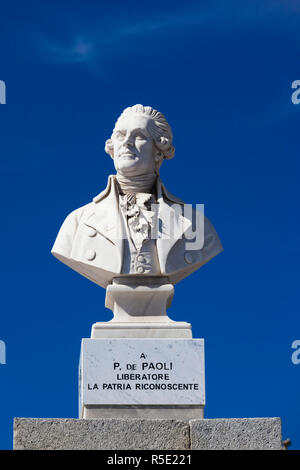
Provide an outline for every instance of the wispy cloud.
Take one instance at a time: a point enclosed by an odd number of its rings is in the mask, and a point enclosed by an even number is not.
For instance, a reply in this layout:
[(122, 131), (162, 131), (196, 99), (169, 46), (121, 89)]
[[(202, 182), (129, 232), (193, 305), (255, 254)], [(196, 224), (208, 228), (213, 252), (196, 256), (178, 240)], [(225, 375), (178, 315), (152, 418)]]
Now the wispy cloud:
[(103, 58), (107, 52), (109, 47), (120, 44), (124, 48), (124, 41), (133, 39), (137, 37), (141, 38), (154, 32), (164, 31), (168, 28), (169, 30), (179, 24), (183, 27), (191, 23), (198, 23), (204, 18), (194, 14), (189, 10), (171, 14), (167, 13), (161, 14), (159, 19), (149, 17), (141, 19), (131, 20), (120, 15), (112, 20), (104, 21), (100, 21), (96, 24), (92, 20), (87, 32), (75, 32), (69, 36), (69, 39), (59, 41), (47, 36), (40, 36), (37, 41), (39, 49), (42, 51), (44, 59), (52, 63), (65, 64), (77, 64), (92, 65), (99, 59)]
[(261, 2), (261, 0), (253, 0), (252, 8), (241, 6), (240, 0), (229, 0), (225, 1), (216, 0), (202, 3), (189, 3), (183, 7), (157, 11), (148, 11), (146, 15), (141, 12), (137, 13), (134, 18), (126, 13), (126, 11), (110, 12), (106, 11), (106, 15), (99, 19), (89, 18), (88, 22), (77, 20), (65, 34), (66, 39), (56, 40), (49, 36), (42, 35), (37, 42), (45, 60), (52, 63), (63, 64), (81, 64), (95, 70), (106, 57), (112, 53), (112, 48), (116, 54), (119, 47), (124, 53), (127, 40), (129, 45), (127, 51), (128, 55), (132, 47), (130, 41), (136, 40), (135, 47), (139, 46), (139, 41), (154, 33), (159, 34), (180, 30), (188, 31), (195, 27), (199, 31), (207, 30), (217, 36), (223, 34), (226, 30), (231, 32), (239, 28), (246, 29), (248, 24), (252, 26), (254, 21), (260, 21), (273, 10), (277, 3), (277, 0)]
[(63, 43), (44, 38), (40, 42), (40, 46), (43, 51), (47, 53), (47, 60), (59, 63), (71, 64), (74, 63), (82, 63), (82, 64), (90, 62), (93, 58), (95, 54), (95, 42), (86, 38), (79, 36), (80, 37), (76, 37), (72, 38), (69, 43)]

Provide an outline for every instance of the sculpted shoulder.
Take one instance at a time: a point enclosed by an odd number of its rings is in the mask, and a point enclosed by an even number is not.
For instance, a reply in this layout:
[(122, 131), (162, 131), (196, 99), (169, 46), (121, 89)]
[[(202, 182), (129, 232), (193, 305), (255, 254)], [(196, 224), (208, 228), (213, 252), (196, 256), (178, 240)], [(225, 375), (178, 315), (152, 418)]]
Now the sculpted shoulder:
[(83, 220), (90, 216), (94, 212), (95, 208), (95, 202), (91, 202), (73, 211), (67, 216), (62, 225), (60, 229), (52, 249), (51, 253), (58, 258), (63, 257), (69, 258), (71, 253), (72, 248), (72, 244), (79, 226), (81, 220)]

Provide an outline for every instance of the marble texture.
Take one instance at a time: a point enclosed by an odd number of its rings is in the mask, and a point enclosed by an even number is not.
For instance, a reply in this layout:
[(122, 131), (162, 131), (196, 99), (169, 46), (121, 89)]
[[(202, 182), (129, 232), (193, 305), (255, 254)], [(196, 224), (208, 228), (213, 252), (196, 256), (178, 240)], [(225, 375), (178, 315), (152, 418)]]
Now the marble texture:
[(109, 340), (101, 339), (83, 339), (82, 344), (80, 366), (80, 405), (188, 405), (205, 406), (204, 352), (204, 340), (200, 339), (113, 339)]
[[(58, 234), (51, 253), (61, 261), (73, 269), (97, 284), (105, 288), (112, 282), (115, 276), (128, 275), (122, 271), (125, 249), (126, 236), (124, 226), (124, 221), (120, 217), (115, 177), (111, 174), (106, 190), (96, 200), (73, 212), (66, 218)], [(156, 237), (156, 247), (160, 270), (159, 276), (167, 276), (170, 284), (175, 284), (194, 272), (223, 250), (218, 236), (210, 221), (204, 216), (204, 242), (200, 248), (194, 249), (191, 241), (186, 238), (192, 224), (192, 218), (196, 219), (195, 209), (189, 214), (185, 214), (185, 207), (183, 202), (179, 200), (165, 189), (158, 176), (156, 184), (158, 197), (156, 210), (157, 216), (157, 224), (161, 230)], [(147, 273), (137, 271), (134, 275), (144, 277)], [(91, 237), (91, 229), (93, 229), (95, 235)]]
[(192, 338), (191, 324), (184, 322), (177, 322), (172, 320), (167, 316), (166, 309), (170, 307), (174, 293), (174, 285), (155, 282), (153, 277), (141, 280), (139, 285), (135, 277), (128, 277), (114, 279), (113, 284), (108, 286), (106, 292), (105, 306), (113, 311), (114, 317), (108, 322), (97, 322), (92, 327), (91, 338), (148, 338)]
[[(106, 143), (105, 149), (113, 159), (117, 175), (110, 175), (106, 189), (87, 204), (69, 214), (62, 225), (52, 249), (52, 254), (67, 265), (92, 281), (105, 288), (110, 284), (116, 276), (131, 274), (141, 278), (155, 273), (157, 277), (167, 277), (170, 284), (177, 283), (199, 268), (223, 250), (220, 240), (212, 224), (202, 213), (187, 205), (180, 199), (169, 192), (160, 179), (159, 168), (163, 161), (173, 157), (174, 151), (172, 131), (164, 115), (150, 107), (136, 105), (125, 110), (117, 121), (112, 136)], [(146, 240), (132, 250), (129, 246), (139, 234), (138, 230), (142, 230)], [(124, 213), (120, 210), (121, 197), (128, 197), (129, 210)], [(129, 237), (129, 226), (136, 231), (136, 237)], [(149, 195), (153, 201), (150, 208), (145, 204)], [(193, 220), (198, 224), (193, 231)], [(151, 240), (149, 248), (144, 248), (147, 244)]]
[(194, 419), (204, 419), (204, 406), (188, 405), (187, 406), (181, 405), (115, 405), (111, 406), (107, 405), (85, 405), (81, 408), (81, 412), (78, 418), (89, 419), (169, 419), (187, 421)]
[(184, 322), (149, 322), (145, 321), (139, 323), (137, 322), (97, 322), (92, 325), (91, 338), (94, 339), (122, 338), (126, 339), (133, 338), (158, 338), (165, 339), (169, 338), (188, 339), (192, 339), (192, 333), (191, 324)]
[(106, 292), (105, 306), (113, 311), (114, 315), (112, 322), (165, 322), (172, 323), (166, 313), (166, 308), (170, 306), (174, 293), (174, 287), (170, 284), (166, 284), (156, 287), (140, 285), (131, 286), (119, 284), (112, 284), (107, 287)]

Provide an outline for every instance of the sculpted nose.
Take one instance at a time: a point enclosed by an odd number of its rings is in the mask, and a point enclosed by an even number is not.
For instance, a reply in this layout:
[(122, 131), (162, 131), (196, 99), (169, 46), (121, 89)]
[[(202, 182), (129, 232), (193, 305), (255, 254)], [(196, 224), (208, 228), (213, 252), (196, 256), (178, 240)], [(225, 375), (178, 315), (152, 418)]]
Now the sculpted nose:
[(133, 145), (133, 141), (132, 136), (131, 136), (128, 134), (127, 134), (123, 142), (124, 145), (126, 146), (130, 145), (131, 146)]

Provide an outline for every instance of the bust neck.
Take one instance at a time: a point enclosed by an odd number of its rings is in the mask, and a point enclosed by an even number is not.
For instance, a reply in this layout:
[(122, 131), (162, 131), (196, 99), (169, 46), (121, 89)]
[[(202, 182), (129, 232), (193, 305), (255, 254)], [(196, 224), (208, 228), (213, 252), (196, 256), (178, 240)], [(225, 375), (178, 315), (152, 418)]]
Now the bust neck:
[(142, 175), (128, 176), (121, 175), (120, 173), (117, 173), (116, 176), (117, 181), (119, 184), (122, 193), (126, 194), (129, 193), (137, 193), (141, 192), (146, 193), (151, 193), (154, 184), (157, 177), (157, 173), (150, 173)]

